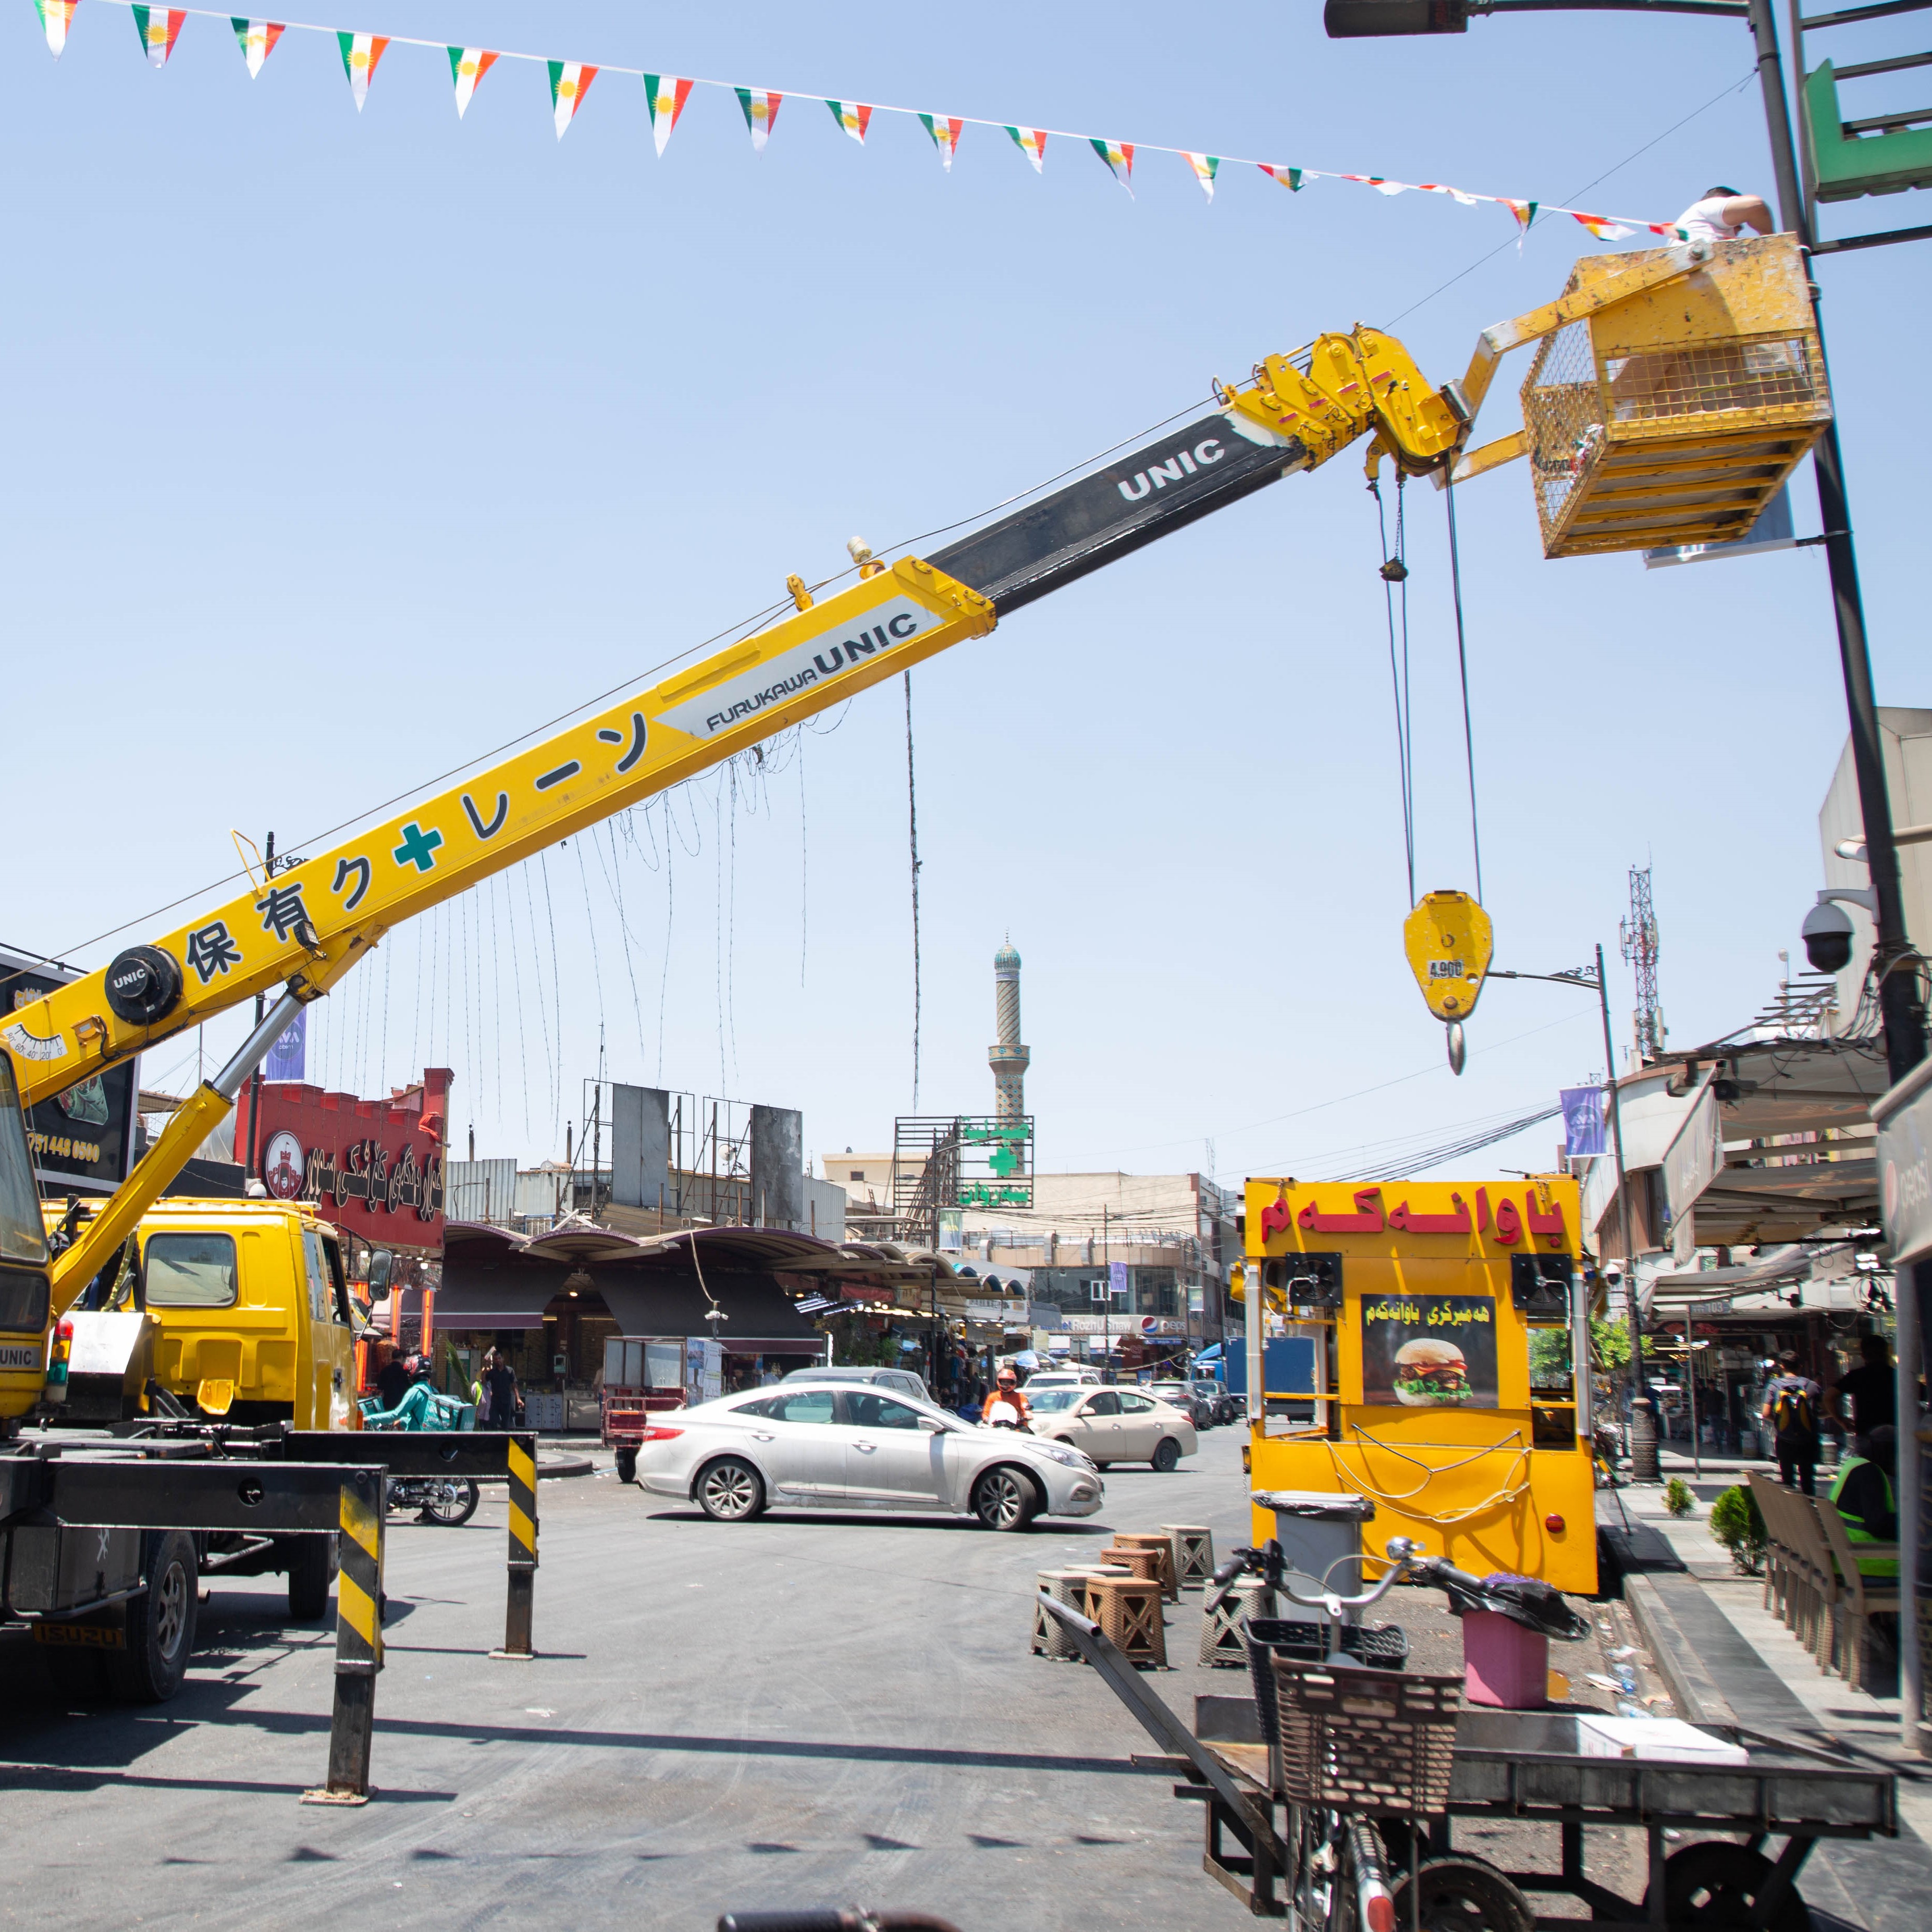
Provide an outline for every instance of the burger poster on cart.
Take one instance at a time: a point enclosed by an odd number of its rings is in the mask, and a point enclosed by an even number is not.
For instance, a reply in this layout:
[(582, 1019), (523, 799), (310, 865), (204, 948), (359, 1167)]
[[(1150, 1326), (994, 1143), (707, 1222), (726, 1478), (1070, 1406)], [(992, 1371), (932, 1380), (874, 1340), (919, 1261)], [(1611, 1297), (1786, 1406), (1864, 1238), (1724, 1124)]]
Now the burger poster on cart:
[(1371, 1406), (1494, 1409), (1498, 1407), (1496, 1302), (1490, 1295), (1369, 1295), (1362, 1300), (1363, 1402)]

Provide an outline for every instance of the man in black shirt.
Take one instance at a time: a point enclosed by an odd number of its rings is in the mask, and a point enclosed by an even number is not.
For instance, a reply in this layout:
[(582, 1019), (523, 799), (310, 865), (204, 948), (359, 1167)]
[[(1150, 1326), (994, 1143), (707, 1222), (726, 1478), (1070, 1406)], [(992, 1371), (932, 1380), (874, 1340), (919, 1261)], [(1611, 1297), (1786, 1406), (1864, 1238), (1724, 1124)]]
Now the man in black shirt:
[(391, 1345), (388, 1358), (377, 1374), (376, 1385), (384, 1410), (392, 1410), (399, 1406), (412, 1380), (411, 1370), (399, 1350)]
[[(1860, 1338), (1863, 1365), (1846, 1373), (1833, 1387), (1831, 1400), (1832, 1413), (1852, 1432), (1865, 1436), (1878, 1426), (1896, 1426), (1896, 1370), (1892, 1361), (1888, 1345), (1883, 1336), (1868, 1333)], [(1848, 1413), (1847, 1401), (1854, 1406)]]

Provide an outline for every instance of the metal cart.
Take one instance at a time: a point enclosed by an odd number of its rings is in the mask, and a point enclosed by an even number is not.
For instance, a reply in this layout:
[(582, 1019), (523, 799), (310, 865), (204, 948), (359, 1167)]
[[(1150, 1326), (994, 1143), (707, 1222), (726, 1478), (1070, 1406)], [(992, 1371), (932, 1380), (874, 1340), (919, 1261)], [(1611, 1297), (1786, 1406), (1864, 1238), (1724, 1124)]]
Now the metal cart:
[[(1559, 1871), (1502, 1874), (1524, 1892), (1568, 1893), (1589, 1906), (1593, 1932), (1677, 1932), (1677, 1928), (1784, 1932), (1806, 1920), (1796, 1881), (1818, 1840), (1897, 1835), (1895, 1782), (1892, 1774), (1810, 1748), (1743, 1730), (1737, 1738), (1748, 1754), (1743, 1766), (1670, 1763), (1586, 1754), (1573, 1714), (1465, 1708), (1458, 1718), (1446, 1814), (1420, 1821), (1422, 1856), (1438, 1858), (1450, 1851), (1456, 1817), (1516, 1820), (1552, 1826), (1561, 1847)], [(1251, 1696), (1198, 1696), (1192, 1733), (1096, 1626), (1064, 1606), (1049, 1605), (1078, 1648), (1159, 1744), (1162, 1753), (1135, 1761), (1177, 1774), (1174, 1795), (1204, 1805), (1204, 1869), (1260, 1916), (1287, 1916), (1294, 1823)], [(1648, 1848), (1645, 1898), (1628, 1900), (1585, 1876), (1585, 1832), (1603, 1827), (1643, 1830)], [(1574, 1932), (1580, 1921), (1534, 1913), (1538, 1932)], [(1667, 1832), (1688, 1840), (1666, 1855)], [(1772, 1858), (1764, 1849), (1774, 1838), (1784, 1842)]]

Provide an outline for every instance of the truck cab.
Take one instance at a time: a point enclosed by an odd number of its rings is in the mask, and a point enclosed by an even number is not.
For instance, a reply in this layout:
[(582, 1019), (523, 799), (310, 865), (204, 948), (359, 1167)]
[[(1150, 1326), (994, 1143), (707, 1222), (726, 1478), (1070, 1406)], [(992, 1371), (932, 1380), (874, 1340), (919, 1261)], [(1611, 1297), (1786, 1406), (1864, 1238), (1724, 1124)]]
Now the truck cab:
[[(89, 1309), (143, 1308), (152, 1324), (153, 1378), (184, 1406), (206, 1416), (251, 1426), (286, 1422), (303, 1431), (356, 1427), (352, 1306), (338, 1234), (301, 1204), (265, 1200), (169, 1198), (152, 1208), (140, 1222), (129, 1253), (104, 1270), (83, 1299)], [(82, 1370), (76, 1371), (70, 1407), (75, 1420), (98, 1420)]]

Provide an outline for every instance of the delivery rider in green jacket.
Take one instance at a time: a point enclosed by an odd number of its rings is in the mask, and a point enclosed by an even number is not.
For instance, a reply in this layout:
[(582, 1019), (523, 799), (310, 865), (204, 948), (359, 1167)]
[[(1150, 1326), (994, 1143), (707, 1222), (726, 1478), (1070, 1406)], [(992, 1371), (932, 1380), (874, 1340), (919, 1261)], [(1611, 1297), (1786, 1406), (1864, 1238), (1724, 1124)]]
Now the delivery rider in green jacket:
[(1844, 1461), (1829, 1492), (1829, 1501), (1843, 1520), (1862, 1576), (1896, 1579), (1900, 1571), (1896, 1556), (1865, 1557), (1857, 1554), (1857, 1546), (1864, 1544), (1896, 1544), (1898, 1522), (1893, 1480), (1896, 1468), (1896, 1431), (1891, 1425), (1881, 1425), (1856, 1438), (1853, 1455)]

